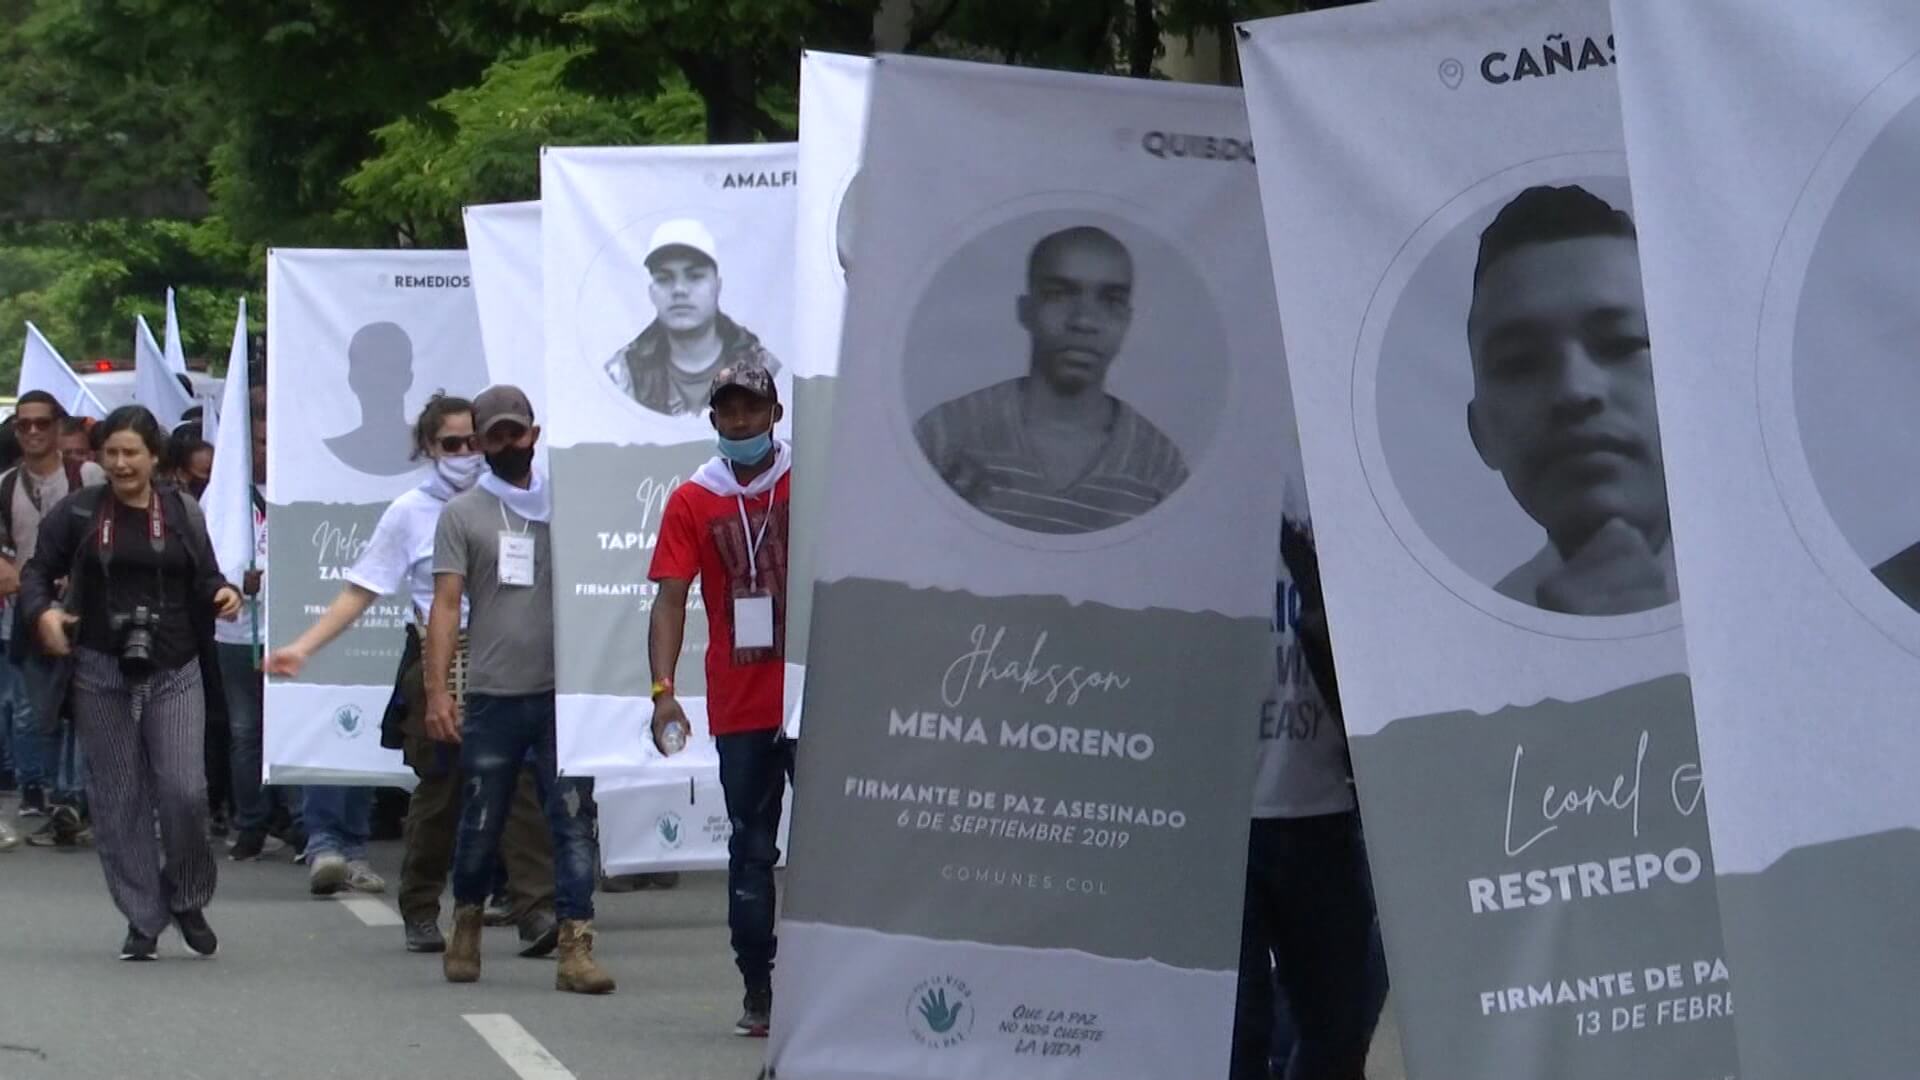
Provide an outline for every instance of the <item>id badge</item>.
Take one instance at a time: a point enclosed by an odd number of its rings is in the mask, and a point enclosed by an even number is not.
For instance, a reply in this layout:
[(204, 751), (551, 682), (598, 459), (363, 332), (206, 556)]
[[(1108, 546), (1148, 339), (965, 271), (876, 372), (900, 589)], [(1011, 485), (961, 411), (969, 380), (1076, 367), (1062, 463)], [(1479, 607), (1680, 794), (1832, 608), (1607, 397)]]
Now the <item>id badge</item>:
[(774, 623), (774, 604), (772, 595), (765, 592), (756, 592), (733, 597), (733, 617), (734, 649), (739, 650), (771, 649), (775, 644)]
[(535, 583), (535, 539), (530, 535), (502, 531), (499, 536), (497, 575), (500, 583), (505, 586), (518, 587), (532, 587)]

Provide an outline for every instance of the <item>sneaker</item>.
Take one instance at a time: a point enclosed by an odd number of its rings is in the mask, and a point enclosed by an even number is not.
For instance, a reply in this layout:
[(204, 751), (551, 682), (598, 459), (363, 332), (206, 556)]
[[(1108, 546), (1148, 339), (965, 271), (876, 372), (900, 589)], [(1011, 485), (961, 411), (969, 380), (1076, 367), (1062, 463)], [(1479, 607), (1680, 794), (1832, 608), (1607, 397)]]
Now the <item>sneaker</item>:
[(521, 946), (519, 956), (526, 958), (545, 958), (553, 953), (559, 941), (559, 923), (551, 912), (544, 910), (534, 910), (520, 924), (518, 929)]
[(230, 818), (223, 808), (212, 812), (209, 819), (209, 839), (224, 840), (231, 834)]
[(734, 1032), (737, 1036), (752, 1038), (767, 1038), (770, 1030), (770, 1015), (772, 1000), (772, 991), (770, 986), (749, 989), (745, 997), (743, 1014), (735, 1026)]
[(355, 891), (367, 893), (382, 893), (386, 890), (387, 884), (383, 877), (377, 873), (365, 859), (354, 859), (347, 862), (349, 873), (347, 883), (348, 887)]
[(78, 811), (73, 807), (62, 804), (52, 806), (46, 816), (48, 820), (41, 828), (30, 836), (27, 841), (30, 846), (41, 847), (72, 848), (77, 846), (79, 836), (84, 828)]
[(218, 947), (218, 940), (201, 910), (175, 914), (175, 923), (189, 949), (203, 957), (211, 957), (216, 954)]
[(4, 819), (0, 819), (0, 852), (10, 851), (21, 845), (21, 837)]
[(157, 938), (144, 934), (130, 924), (119, 955), (121, 961), (147, 962), (155, 960), (157, 953)]
[(651, 873), (639, 875), (641, 888), (645, 889), (668, 890), (676, 889), (679, 885), (681, 876), (679, 872), (666, 872), (662, 873)]
[(484, 925), (490, 927), (500, 927), (512, 925), (515, 921), (512, 909), (512, 902), (506, 895), (500, 894), (490, 898), (486, 904), (483, 919)]
[(232, 842), (229, 851), (229, 858), (233, 861), (252, 861), (267, 855), (278, 854), (286, 849), (286, 843), (262, 830), (241, 830)]
[(318, 896), (329, 896), (348, 888), (352, 872), (346, 859), (337, 852), (324, 852), (314, 855), (309, 866), (309, 887), (312, 894)]
[(36, 817), (45, 817), (47, 813), (47, 802), (44, 788), (36, 783), (23, 786), (17, 816), (21, 818)]
[(405, 933), (406, 951), (413, 953), (443, 953), (448, 945), (436, 918), (420, 918), (407, 921), (404, 928)]

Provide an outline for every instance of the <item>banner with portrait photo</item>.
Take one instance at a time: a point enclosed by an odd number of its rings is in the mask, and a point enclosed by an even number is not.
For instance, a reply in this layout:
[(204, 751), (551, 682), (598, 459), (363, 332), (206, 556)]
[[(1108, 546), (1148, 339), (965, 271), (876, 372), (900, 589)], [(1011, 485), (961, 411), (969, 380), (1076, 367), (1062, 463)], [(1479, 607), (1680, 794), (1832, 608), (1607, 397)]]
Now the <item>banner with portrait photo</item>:
[[(704, 724), (706, 620), (698, 587), (691, 599), (676, 685), (696, 733), (687, 750), (666, 760), (652, 744), (648, 631), (654, 587), (647, 575), (668, 494), (717, 452), (705, 400), (713, 369), (726, 363), (757, 362), (773, 370), (782, 402), (792, 402), (792, 325), (797, 157), (793, 144), (547, 150), (541, 159), (547, 408), (542, 423), (554, 489), (554, 570), (559, 762), (563, 773), (601, 777), (713, 775), (719, 758)], [(676, 351), (675, 340), (700, 340), (710, 334), (719, 338), (720, 355), (703, 370), (690, 370)], [(785, 439), (790, 421), (775, 430)]]
[(1158, 1078), (1225, 1075), (1233, 1013), (1257, 720), (1275, 678), (1268, 632), (1285, 447), (1270, 434), (1289, 404), (1244, 112), (1237, 91), (888, 56), (874, 66), (868, 134), (861, 185), (822, 524), (781, 957), (772, 1062), (782, 1080), (980, 1076)]
[(1239, 43), (1256, 143), (1289, 151), (1262, 157), (1259, 169), (1344, 713), (1410, 1075), (1485, 1080), (1609, 1080), (1626, 1075), (1721, 1080), (1738, 1072), (1667, 507), (1652, 366), (1690, 358), (1649, 344), (1615, 74), (1617, 53), (1604, 0), (1467, 0), (1442, 6), (1366, 5), (1246, 24)]
[[(324, 612), (346, 583), (346, 573), (363, 552), (387, 504), (420, 482), (423, 464), (413, 457), (412, 423), (429, 398), (440, 391), (471, 397), (489, 383), (466, 252), (274, 249), (268, 259), (267, 377), (268, 431), (266, 608), (268, 647), (290, 643)], [(410, 604), (398, 596), (383, 598), (329, 647), (315, 654), (298, 678), (267, 681), (264, 766), (270, 783), (412, 784), (398, 752), (381, 748), (379, 728), (396, 679)]]
[[(857, 186), (868, 108), (868, 91), (873, 59), (806, 50), (801, 55), (799, 177), (796, 191), (795, 336), (793, 427), (794, 466), (791, 480), (786, 655), (793, 664), (803, 666), (810, 632), (814, 553), (821, 529), (834, 387), (839, 363)], [(798, 735), (798, 711), (788, 718), (788, 733)]]
[[(1687, 364), (1658, 370), (1704, 764), (1712, 785), (1712, 825), (1724, 934), (1740, 987), (1739, 1041), (1747, 1078), (1909, 1075), (1920, 1046), (1913, 1002), (1920, 989), (1920, 931), (1910, 907), (1920, 888), (1920, 723), (1920, 522), (1916, 267), (1920, 265), (1920, 10), (1902, 0), (1871, 0), (1807, 9), (1780, 0), (1707, 0), (1686, 4), (1616, 2), (1621, 39), (1636, 41), (1634, 62), (1621, 70), (1627, 143), (1647, 230), (1644, 260), (1654, 337)], [(1711, 109), (1673, 109), (1674, 101), (1713, 103)]]

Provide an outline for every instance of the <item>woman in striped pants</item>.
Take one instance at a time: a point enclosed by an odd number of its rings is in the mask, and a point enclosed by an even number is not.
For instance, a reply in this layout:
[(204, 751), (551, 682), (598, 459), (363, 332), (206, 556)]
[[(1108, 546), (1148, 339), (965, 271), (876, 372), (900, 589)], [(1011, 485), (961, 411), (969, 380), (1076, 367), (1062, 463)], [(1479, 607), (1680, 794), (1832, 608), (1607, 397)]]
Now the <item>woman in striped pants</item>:
[(88, 794), (93, 811), (96, 843), (113, 901), (129, 922), (121, 960), (154, 960), (159, 933), (176, 924), (192, 951), (211, 957), (218, 943), (202, 912), (214, 892), (217, 868), (207, 840), (208, 811), (204, 757), (205, 710), (198, 655), (201, 631), (215, 615), (232, 620), (241, 609), (241, 595), (221, 577), (198, 505), (175, 490), (157, 491), (152, 482), (165, 439), (154, 415), (138, 405), (114, 410), (93, 432), (94, 446), (110, 482), (72, 494), (46, 513), (35, 554), (22, 572), (21, 601), (48, 652), (69, 668), (65, 700), (89, 765)]

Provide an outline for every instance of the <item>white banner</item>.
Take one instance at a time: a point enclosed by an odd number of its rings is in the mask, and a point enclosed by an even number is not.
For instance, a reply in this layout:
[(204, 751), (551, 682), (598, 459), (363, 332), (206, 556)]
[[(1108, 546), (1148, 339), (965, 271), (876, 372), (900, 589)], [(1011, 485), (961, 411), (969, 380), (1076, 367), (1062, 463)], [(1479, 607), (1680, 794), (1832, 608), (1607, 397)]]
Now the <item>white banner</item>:
[(1920, 365), (1915, 362), (1916, 185), (1920, 185), (1920, 10), (1907, 0), (1862, 0), (1810, 8), (1777, 0), (1703, 0), (1682, 4), (1620, 0), (1614, 12), (1632, 59), (1621, 68), (1629, 153), (1642, 214), (1649, 316), (1662, 350), (1687, 362), (1657, 369), (1704, 762), (1712, 787), (1712, 826), (1727, 947), (1738, 974), (1743, 1074), (1751, 1079), (1909, 1076), (1920, 1044), (1914, 1001), (1920, 990), (1920, 931), (1910, 900), (1920, 889), (1920, 724), (1920, 503), (1913, 478), (1920, 474)]
[[(1274, 678), (1269, 629), (1284, 447), (1271, 433), (1289, 405), (1241, 95), (1229, 90), (890, 57), (875, 65), (849, 288), (820, 537), (807, 694), (771, 1058), (781, 1079), (987, 1077), (1186, 1080), (1226, 1074), (1233, 1013), (1256, 725)], [(1172, 140), (1197, 139), (1220, 150), (1208, 159), (1167, 154)]]
[(188, 373), (180, 325), (177, 313), (174, 290), (170, 287), (166, 292), (163, 354), (168, 369), (175, 373), (184, 375)]
[(1614, 71), (1617, 58), (1605, 0), (1459, 0), (1441, 5), (1369, 4), (1245, 25), (1239, 45), (1256, 142), (1264, 150), (1259, 169), (1345, 717), (1410, 1075), (1482, 1080), (1608, 1080), (1627, 1075), (1721, 1080), (1737, 1070), (1670, 534), (1652, 370), (1661, 363), (1691, 374), (1689, 352), (1650, 347)]
[(98, 399), (34, 325), (27, 322), (16, 397), (39, 389), (53, 395), (70, 415), (104, 419), (108, 412)]
[(527, 394), (538, 415), (545, 416), (545, 377), (543, 281), (540, 202), (531, 201), (465, 207), (463, 216), (482, 335), (490, 372), (500, 381), (518, 386)]
[[(799, 171), (796, 200), (794, 399), (791, 406), (795, 463), (791, 475), (787, 602), (787, 658), (795, 665), (789, 676), (803, 670), (810, 631), (815, 546), (823, 523), (820, 516), (827, 480), (827, 454), (846, 300), (846, 280), (873, 59), (809, 51), (801, 56)], [(800, 716), (797, 709), (788, 716), (787, 733), (798, 736)]]
[[(208, 486), (200, 501), (207, 521), (212, 546), (224, 577), (237, 587), (242, 586), (246, 572), (255, 568), (256, 550), (252, 440), (251, 424), (242, 419), (251, 415), (246, 300), (239, 299), (223, 390), (224, 400), (222, 411), (237, 421), (206, 436), (216, 449)], [(249, 634), (257, 638), (264, 636), (265, 625), (249, 625)], [(252, 623), (254, 614), (243, 615)]]
[[(277, 249), (268, 256), (268, 638), (270, 646), (287, 644), (323, 612), (344, 585), (344, 574), (364, 550), (387, 503), (419, 482), (422, 465), (412, 457), (412, 421), (437, 390), (472, 397), (489, 382), (465, 251), (334, 251)], [(397, 596), (378, 603), (332, 645), (315, 656), (298, 679), (268, 681), (265, 750), (267, 776), (274, 783), (412, 783), (398, 753), (380, 747), (379, 726), (395, 681), (409, 605)]]
[[(754, 358), (774, 369), (782, 400), (792, 402), (792, 321), (796, 147), (784, 145), (547, 150), (543, 156), (542, 191), (548, 415), (544, 426), (554, 490), (554, 578), (559, 689), (557, 739), (561, 771), (579, 776), (710, 776), (715, 758), (704, 722), (706, 621), (695, 591), (677, 675), (680, 694), (697, 734), (691, 752), (663, 761), (647, 734), (651, 710), (647, 639), (654, 586), (646, 578), (668, 493), (716, 452), (706, 408), (704, 374), (675, 378), (669, 335), (711, 324), (722, 342), (722, 362)], [(647, 259), (690, 249), (704, 253), (713, 273), (697, 282), (656, 283)]]
[(143, 316), (136, 315), (134, 351), (135, 365), (135, 400), (155, 415), (164, 429), (169, 432), (179, 425), (182, 416), (193, 404), (193, 400), (181, 385)]

